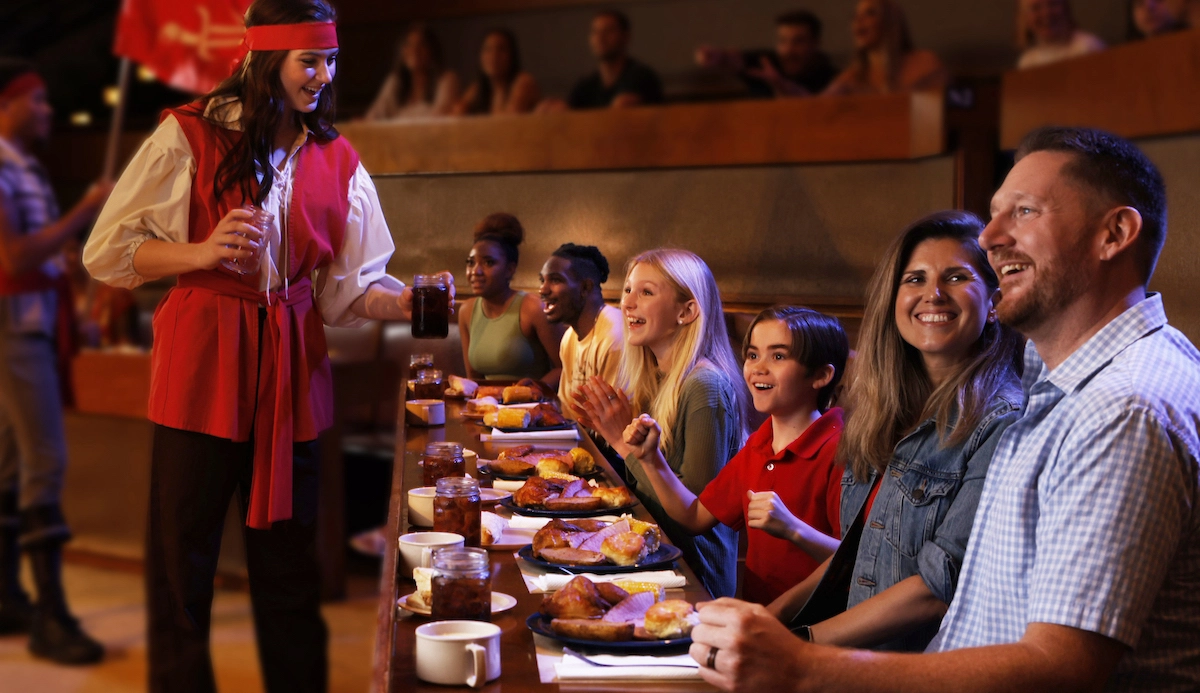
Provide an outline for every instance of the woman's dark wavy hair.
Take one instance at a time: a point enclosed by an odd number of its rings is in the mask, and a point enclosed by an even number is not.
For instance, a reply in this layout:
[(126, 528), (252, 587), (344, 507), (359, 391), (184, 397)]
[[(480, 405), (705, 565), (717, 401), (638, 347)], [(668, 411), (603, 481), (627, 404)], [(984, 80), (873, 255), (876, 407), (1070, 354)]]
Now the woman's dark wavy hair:
[(436, 96), (436, 81), (443, 68), (443, 54), (441, 44), (436, 35), (426, 24), (415, 24), (403, 36), (397, 48), (397, 53), (392, 72), (397, 76), (399, 87), (397, 95), (397, 106), (404, 106), (413, 92), (413, 74), (405, 61), (404, 49), (410, 37), (415, 34), (419, 35), (429, 48), (431, 56), (431, 67), (427, 76), (429, 83), (434, 86), (428, 90), (425, 99), (426, 103), (433, 103)]
[[(476, 81), (476, 97), (469, 106), (468, 114), (486, 114), (490, 112), (492, 100), (492, 86), (490, 78), (485, 74), (480, 66)], [(509, 45), (511, 57), (511, 69), (508, 77), (511, 84), (521, 72), (522, 68), (518, 44), (515, 34), (511, 30), (504, 28), (497, 28), (489, 31), (484, 38), (484, 43), (491, 35), (501, 35)], [(483, 41), (481, 44), (481, 54)]]
[[(206, 105), (216, 99), (234, 97), (240, 102), (242, 110), (238, 122), (244, 134), (219, 165), (214, 179), (214, 190), (217, 196), (237, 186), (248, 200), (261, 204), (271, 189), (275, 172), (270, 160), (277, 132), (283, 125), (288, 109), (279, 71), (289, 51), (253, 51), (234, 73), (202, 99)], [(325, 0), (256, 0), (247, 11), (245, 22), (247, 27), (267, 25), (336, 21), (336, 13)], [(303, 122), (318, 142), (328, 142), (337, 138), (339, 134), (332, 124), (335, 116), (335, 94), (331, 83), (321, 90), (316, 109), (311, 113), (293, 113), (298, 125)], [(205, 118), (218, 125), (226, 122), (219, 106)], [(259, 170), (264, 176), (255, 195), (254, 186)]]

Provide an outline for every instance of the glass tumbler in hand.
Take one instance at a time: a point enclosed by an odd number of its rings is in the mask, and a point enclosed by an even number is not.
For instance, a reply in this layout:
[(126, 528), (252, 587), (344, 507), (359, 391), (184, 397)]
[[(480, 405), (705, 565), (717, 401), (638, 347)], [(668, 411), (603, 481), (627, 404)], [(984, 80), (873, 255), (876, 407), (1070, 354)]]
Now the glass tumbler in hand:
[(244, 222), (262, 232), (262, 237), (257, 248), (250, 249), (251, 256), (244, 258), (225, 258), (220, 261), (222, 266), (240, 275), (252, 274), (258, 272), (260, 267), (263, 249), (270, 231), (275, 221), (274, 215), (256, 206), (249, 205), (242, 207), (254, 215)]

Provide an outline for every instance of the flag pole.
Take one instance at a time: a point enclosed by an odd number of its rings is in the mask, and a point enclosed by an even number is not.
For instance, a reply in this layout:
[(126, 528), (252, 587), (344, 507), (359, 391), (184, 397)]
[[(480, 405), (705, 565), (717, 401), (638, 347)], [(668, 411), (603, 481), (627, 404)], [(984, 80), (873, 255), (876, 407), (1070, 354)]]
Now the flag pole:
[(118, 150), (122, 131), (126, 105), (131, 64), (129, 57), (122, 57), (118, 68), (118, 94), (112, 117), (102, 173), (102, 179), (111, 180), (114, 176), (117, 162)]

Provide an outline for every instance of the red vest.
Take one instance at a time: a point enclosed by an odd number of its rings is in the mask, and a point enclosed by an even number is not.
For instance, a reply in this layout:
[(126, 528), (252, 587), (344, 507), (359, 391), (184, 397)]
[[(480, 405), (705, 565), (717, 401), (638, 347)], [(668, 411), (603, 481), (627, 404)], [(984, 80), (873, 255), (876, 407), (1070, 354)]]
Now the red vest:
[[(286, 267), (291, 290), (266, 296), (258, 290), (258, 274), (241, 276), (223, 268), (182, 274), (155, 312), (149, 418), (158, 424), (241, 442), (254, 440), (254, 464), (247, 525), (268, 530), (272, 523), (292, 517), (292, 442), (314, 440), (319, 432), (332, 424), (332, 385), (322, 319), (313, 306), (312, 271), (329, 264), (341, 248), (349, 206), (349, 184), (360, 160), (350, 145), (341, 137), (325, 144), (309, 140), (295, 156), (292, 198), (286, 221), (285, 250), (281, 251), (281, 271)], [(172, 110), (187, 139), (197, 165), (190, 196), (189, 243), (203, 242), (227, 212), (248, 202), (237, 187), (215, 196), (214, 181), (218, 164), (243, 134), (205, 121), (198, 103)], [(267, 310), (260, 343), (259, 309)]]

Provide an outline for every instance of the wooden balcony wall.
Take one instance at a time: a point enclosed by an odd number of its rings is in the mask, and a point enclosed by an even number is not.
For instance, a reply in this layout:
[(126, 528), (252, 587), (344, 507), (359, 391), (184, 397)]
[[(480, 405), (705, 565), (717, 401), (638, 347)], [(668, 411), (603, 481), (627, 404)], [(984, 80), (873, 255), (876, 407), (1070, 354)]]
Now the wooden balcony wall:
[(863, 286), (885, 244), (904, 223), (924, 213), (955, 205), (954, 157), (932, 155), (942, 151), (941, 97), (915, 95), (865, 99), (759, 102), (646, 108), (624, 113), (575, 113), (411, 125), (354, 125), (344, 129), (373, 175), (398, 248), (389, 269), (401, 278), (436, 268), (455, 270), (461, 286), (467, 285), (461, 270), (475, 224), (489, 212), (506, 211), (516, 214), (528, 230), (515, 285), (532, 289), (544, 259), (562, 242), (596, 244), (606, 254), (614, 271), (606, 287), (611, 297), (620, 286), (624, 262), (641, 250), (662, 246), (686, 247), (709, 261), (727, 301), (759, 305), (777, 300), (804, 301), (829, 307), (860, 305)]
[(1001, 146), (1012, 150), (1034, 128), (1046, 125), (1086, 126), (1104, 129), (1134, 140), (1160, 169), (1168, 188), (1168, 239), (1150, 288), (1162, 293), (1169, 320), (1195, 343), (1200, 343), (1200, 307), (1194, 287), (1200, 286), (1200, 57), (1200, 31), (1193, 30), (1117, 47), (1104, 52), (1032, 70), (1008, 72), (1003, 78), (1001, 104)]

